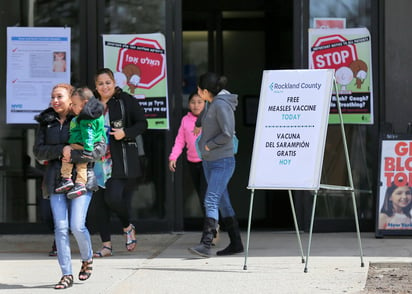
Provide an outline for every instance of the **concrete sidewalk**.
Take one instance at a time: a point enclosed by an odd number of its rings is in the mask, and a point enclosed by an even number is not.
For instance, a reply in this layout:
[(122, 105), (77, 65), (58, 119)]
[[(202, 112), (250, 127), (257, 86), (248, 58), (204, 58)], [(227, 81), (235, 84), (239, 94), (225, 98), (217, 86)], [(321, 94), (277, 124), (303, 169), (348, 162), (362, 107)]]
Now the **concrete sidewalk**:
[[(365, 287), (369, 262), (412, 262), (410, 239), (399, 237), (376, 239), (373, 233), (362, 233), (362, 240), (365, 267), (361, 267), (360, 253), (356, 233), (335, 233), (313, 234), (311, 252), (308, 262), (308, 272), (305, 273), (295, 232), (251, 232), (247, 269), (244, 271), (245, 254), (227, 257), (198, 258), (188, 252), (187, 248), (198, 243), (201, 232), (184, 232), (186, 233), (142, 235), (138, 235), (138, 248), (134, 253), (127, 252), (124, 247), (124, 238), (121, 234), (113, 236), (114, 256), (94, 260), (94, 269), (91, 278), (85, 282), (80, 282), (77, 277), (80, 266), (80, 261), (77, 246), (72, 237), (73, 263), (75, 282), (73, 287), (65, 290), (65, 293), (175, 293), (183, 294), (188, 293), (306, 293), (358, 293)], [(11, 293), (54, 293), (53, 285), (60, 279), (61, 274), (56, 257), (47, 257), (53, 239), (53, 235), (2, 235), (0, 239), (0, 292)], [(215, 250), (223, 248), (228, 242), (227, 234), (223, 232)], [(309, 236), (304, 232), (301, 237), (305, 255)], [(95, 251), (101, 246), (98, 237), (92, 236)], [(246, 233), (243, 231), (243, 240), (246, 246)]]

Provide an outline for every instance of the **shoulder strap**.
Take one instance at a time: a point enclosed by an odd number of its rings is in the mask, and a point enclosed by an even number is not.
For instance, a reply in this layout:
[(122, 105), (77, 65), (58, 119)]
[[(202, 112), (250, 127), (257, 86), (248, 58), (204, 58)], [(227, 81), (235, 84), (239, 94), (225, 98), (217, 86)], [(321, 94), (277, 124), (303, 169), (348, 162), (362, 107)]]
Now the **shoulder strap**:
[(124, 104), (123, 100), (120, 98), (119, 100), (122, 117), (122, 121), (123, 119), (124, 123), (123, 125), (126, 126), (128, 125), (128, 120), (126, 116)]

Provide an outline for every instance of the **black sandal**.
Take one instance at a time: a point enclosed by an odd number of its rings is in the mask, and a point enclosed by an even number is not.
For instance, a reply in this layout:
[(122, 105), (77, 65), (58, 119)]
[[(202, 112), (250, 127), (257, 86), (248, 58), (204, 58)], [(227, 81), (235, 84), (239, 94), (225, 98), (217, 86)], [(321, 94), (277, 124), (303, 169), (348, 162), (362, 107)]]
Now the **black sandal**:
[(65, 289), (70, 287), (73, 286), (73, 276), (71, 275), (64, 275), (61, 279), (54, 287), (54, 289), (58, 289), (57, 290), (61, 289)]
[(93, 256), (94, 257), (100, 258), (105, 257), (112, 256), (112, 251), (113, 251), (111, 247), (105, 246), (103, 246), (101, 250), (94, 253)]
[(82, 261), (82, 264), (81, 269), (79, 273), (79, 280), (84, 281), (88, 279), (91, 276), (93, 268), (91, 265), (93, 264), (93, 260), (89, 260), (91, 261)]
[[(136, 247), (137, 242), (136, 238), (136, 234), (135, 227), (132, 223), (131, 225), (130, 223), (131, 229), (123, 233), (126, 237), (126, 249), (129, 251), (133, 251)], [(129, 248), (130, 245), (135, 245), (131, 247), (133, 248)], [(134, 234), (134, 238), (133, 239), (132, 233)]]

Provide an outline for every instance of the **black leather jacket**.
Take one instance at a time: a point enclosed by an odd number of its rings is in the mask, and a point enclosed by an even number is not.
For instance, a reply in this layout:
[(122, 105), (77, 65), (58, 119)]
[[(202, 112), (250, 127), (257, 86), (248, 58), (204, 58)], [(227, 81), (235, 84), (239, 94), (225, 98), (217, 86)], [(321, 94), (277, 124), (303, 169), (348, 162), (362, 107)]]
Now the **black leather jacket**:
[[(64, 123), (60, 124), (58, 115), (52, 108), (48, 108), (35, 117), (35, 120), (39, 123), (34, 145), (33, 150), (36, 159), (47, 161), (47, 167), (43, 179), (42, 189), (44, 198), (48, 198), (52, 194), (54, 194), (54, 190), (60, 179), (60, 174), (62, 153), (64, 146), (68, 145), (70, 121), (74, 117), (70, 114)], [(92, 191), (96, 191), (98, 188), (95, 176), (93, 170), (93, 161), (100, 159), (105, 154), (106, 146), (103, 138), (102, 142), (95, 144), (95, 147), (92, 153), (92, 159), (85, 158), (81, 150), (72, 150), (71, 157), (73, 163), (88, 162), (87, 179), (86, 188)], [(76, 175), (75, 169), (73, 169), (73, 179)]]

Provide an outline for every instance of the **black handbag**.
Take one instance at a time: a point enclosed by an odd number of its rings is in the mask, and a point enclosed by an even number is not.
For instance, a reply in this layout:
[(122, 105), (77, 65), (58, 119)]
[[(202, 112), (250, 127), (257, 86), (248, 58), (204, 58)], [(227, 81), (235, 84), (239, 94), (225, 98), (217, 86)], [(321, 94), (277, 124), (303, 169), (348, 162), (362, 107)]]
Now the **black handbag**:
[[(140, 163), (140, 158), (139, 154), (138, 145), (135, 139), (125, 138), (121, 141), (123, 151), (125, 150), (127, 158), (125, 162), (126, 166), (124, 167), (126, 176), (140, 177), (142, 173)], [(128, 121), (126, 114), (123, 100), (119, 99), (120, 106), (122, 115), (122, 121), (116, 121), (116, 125), (120, 125), (125, 128), (126, 124), (123, 120)]]

